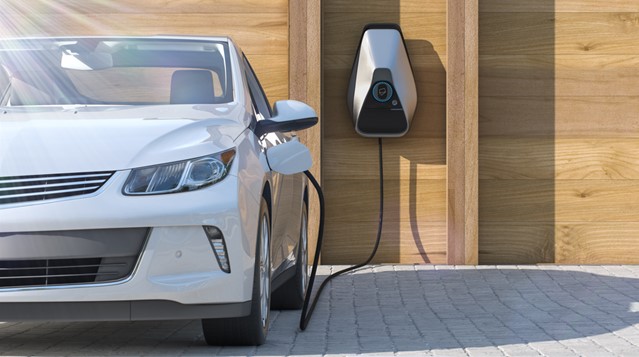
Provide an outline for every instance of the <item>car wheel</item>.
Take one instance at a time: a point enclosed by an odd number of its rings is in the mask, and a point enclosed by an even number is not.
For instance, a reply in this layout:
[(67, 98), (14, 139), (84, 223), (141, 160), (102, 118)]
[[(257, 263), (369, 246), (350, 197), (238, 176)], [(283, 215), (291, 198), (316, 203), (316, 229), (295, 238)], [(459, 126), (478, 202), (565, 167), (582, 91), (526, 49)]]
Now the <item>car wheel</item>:
[(254, 273), (254, 281), (252, 293), (251, 312), (249, 316), (237, 318), (211, 319), (202, 319), (203, 334), (208, 345), (260, 345), (264, 343), (268, 332), (270, 315), (271, 287), (270, 237), (270, 218), (267, 203), (262, 197), (260, 210)]
[(300, 235), (297, 258), (295, 269), (295, 275), (273, 293), (273, 299), (272, 308), (277, 309), (302, 309), (308, 283), (309, 270), (308, 261), (308, 209), (305, 203), (302, 210)]

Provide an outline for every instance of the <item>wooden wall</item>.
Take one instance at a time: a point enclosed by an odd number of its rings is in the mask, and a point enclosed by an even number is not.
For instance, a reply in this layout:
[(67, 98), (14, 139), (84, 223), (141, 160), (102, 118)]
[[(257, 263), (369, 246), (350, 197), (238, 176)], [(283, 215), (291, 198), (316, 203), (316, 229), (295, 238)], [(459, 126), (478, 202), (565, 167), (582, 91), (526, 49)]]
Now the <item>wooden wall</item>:
[[(639, 263), (639, 69), (639, 0), (479, 0), (479, 264), (563, 263), (580, 264)], [(28, 0), (2, 0), (0, 36), (67, 35), (230, 34), (246, 52), (272, 101), (294, 97), (322, 106), (322, 127), (301, 136), (310, 145), (317, 159), (321, 149), (321, 165), (313, 168), (321, 176), (328, 205), (323, 263), (334, 264), (359, 262), (369, 254), (377, 231), (378, 193), (377, 140), (362, 138), (355, 134), (345, 101), (348, 79), (363, 25), (373, 22), (395, 22), (402, 26), (416, 74), (419, 102), (411, 131), (401, 139), (384, 139), (385, 209), (383, 242), (375, 262), (440, 263), (447, 262), (447, 159), (446, 126), (447, 0), (314, 0), (308, 3), (285, 0)], [(294, 23), (292, 11), (306, 11), (306, 20)], [(307, 51), (306, 61), (297, 61), (294, 51)]]
[(371, 251), (377, 231), (379, 189), (377, 140), (357, 136), (346, 103), (348, 80), (364, 24), (376, 22), (390, 22), (401, 24), (415, 72), (419, 99), (417, 111), (409, 133), (401, 139), (384, 139), (385, 211), (382, 244), (374, 262), (429, 263), (446, 263), (446, 146), (445, 139), (446, 71), (446, 0), (323, 0), (323, 39), (322, 62), (323, 66), (322, 165), (323, 183), (327, 206), (325, 241), (321, 262), (329, 264), (348, 264), (364, 260)]
[(288, 99), (288, 0), (119, 0), (115, 1), (91, 0), (2, 0), (0, 15), (0, 37), (50, 35), (147, 35), (164, 34), (213, 35), (228, 34), (240, 45), (259, 76), (271, 101)]
[(530, 1), (482, 0), (480, 4), (480, 79), (479, 204), (480, 230), (479, 245), (480, 263), (536, 263), (549, 262), (575, 264), (639, 263), (639, 41), (639, 1), (546, 0)]
[(479, 115), (478, 60), (479, 55), (478, 40), (479, 15), (478, 6), (479, 0), (447, 0), (447, 62), (446, 93), (447, 191), (447, 264), (478, 264), (478, 138)]

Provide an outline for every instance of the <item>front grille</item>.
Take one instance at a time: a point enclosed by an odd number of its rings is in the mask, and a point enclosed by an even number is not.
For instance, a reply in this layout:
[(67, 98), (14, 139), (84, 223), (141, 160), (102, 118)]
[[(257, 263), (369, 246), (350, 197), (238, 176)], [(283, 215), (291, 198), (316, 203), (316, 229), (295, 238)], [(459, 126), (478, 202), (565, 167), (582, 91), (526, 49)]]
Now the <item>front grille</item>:
[(138, 257), (118, 257), (116, 258), (92, 258), (70, 259), (28, 260), (0, 260), (0, 288), (14, 287), (47, 286), (76, 284), (117, 281), (128, 277), (131, 273)]
[(144, 245), (150, 233), (150, 228), (130, 228), (57, 231), (0, 233), (0, 288), (12, 287), (64, 285), (109, 282), (121, 280), (131, 276), (134, 268), (142, 253)]
[(25, 176), (13, 177), (0, 177), (0, 204), (6, 204), (39, 201), (83, 195), (96, 192), (113, 174), (113, 172), (94, 172), (90, 173), (81, 173)]

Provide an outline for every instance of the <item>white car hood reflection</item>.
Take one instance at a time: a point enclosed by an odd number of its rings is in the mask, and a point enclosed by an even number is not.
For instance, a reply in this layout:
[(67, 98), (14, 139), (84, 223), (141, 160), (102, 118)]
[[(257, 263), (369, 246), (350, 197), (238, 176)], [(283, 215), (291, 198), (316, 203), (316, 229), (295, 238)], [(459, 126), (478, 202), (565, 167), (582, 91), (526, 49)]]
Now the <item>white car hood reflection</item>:
[(190, 106), (155, 106), (151, 107), (129, 107), (85, 108), (37, 110), (17, 110), (4, 114), (0, 113), (0, 177), (102, 171), (117, 171), (198, 157), (225, 150), (233, 146), (233, 140), (246, 128), (239, 121), (231, 119), (235, 111), (228, 107), (220, 112), (195, 110)]

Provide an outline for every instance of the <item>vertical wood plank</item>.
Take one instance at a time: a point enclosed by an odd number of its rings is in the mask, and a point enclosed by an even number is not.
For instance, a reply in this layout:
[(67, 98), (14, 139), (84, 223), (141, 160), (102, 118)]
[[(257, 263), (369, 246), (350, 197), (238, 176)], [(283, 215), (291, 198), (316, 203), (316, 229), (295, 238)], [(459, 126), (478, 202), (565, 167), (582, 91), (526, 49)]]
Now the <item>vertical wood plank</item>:
[[(314, 108), (321, 119), (321, 0), (289, 0), (289, 98), (302, 101)], [(321, 184), (321, 121), (312, 128), (298, 132), (297, 134), (301, 141), (310, 149), (313, 161), (311, 172)], [(319, 212), (318, 199), (314, 189), (309, 189), (309, 256), (313, 256), (315, 252)]]
[[(306, 70), (307, 48), (307, 1), (289, 0), (289, 95), (291, 99), (306, 101)], [(306, 136), (304, 131), (297, 134), (301, 137)]]
[(448, 231), (447, 258), (448, 264), (478, 264), (478, 91), (478, 0), (448, 0), (447, 7), (447, 153)]
[[(306, 44), (307, 48), (306, 52), (307, 56), (306, 63), (306, 103), (313, 107), (316, 111), (321, 120), (312, 128), (306, 130), (306, 136), (304, 142), (309, 148), (311, 152), (314, 165), (311, 170), (318, 182), (322, 183), (321, 148), (322, 133), (321, 82), (322, 75), (321, 52), (322, 45), (321, 38), (322, 11), (321, 0), (306, 0), (306, 19), (307, 23)], [(309, 210), (309, 221), (312, 225), (309, 231), (309, 255), (314, 256), (315, 252), (316, 240), (318, 228), (319, 206), (317, 196), (313, 189), (309, 194), (310, 201)]]

